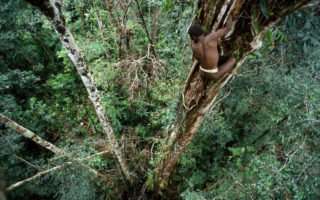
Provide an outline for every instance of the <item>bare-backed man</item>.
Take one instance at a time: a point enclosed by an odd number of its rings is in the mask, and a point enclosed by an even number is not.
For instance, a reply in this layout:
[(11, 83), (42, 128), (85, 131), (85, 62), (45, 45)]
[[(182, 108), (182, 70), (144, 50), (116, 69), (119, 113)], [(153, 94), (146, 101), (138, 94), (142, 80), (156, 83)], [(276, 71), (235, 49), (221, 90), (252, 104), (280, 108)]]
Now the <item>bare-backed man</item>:
[(230, 16), (225, 27), (220, 29), (215, 32), (213, 32), (206, 36), (204, 36), (203, 32), (200, 26), (196, 25), (192, 25), (189, 29), (188, 32), (191, 38), (194, 42), (192, 49), (194, 57), (199, 61), (200, 65), (200, 74), (202, 81), (197, 89), (198, 95), (202, 91), (204, 87), (207, 80), (217, 80), (224, 74), (230, 71), (235, 64), (237, 60), (233, 57), (229, 58), (225, 63), (218, 67), (219, 55), (217, 47), (218, 43), (218, 39), (224, 37), (231, 28), (232, 23), (232, 19)]

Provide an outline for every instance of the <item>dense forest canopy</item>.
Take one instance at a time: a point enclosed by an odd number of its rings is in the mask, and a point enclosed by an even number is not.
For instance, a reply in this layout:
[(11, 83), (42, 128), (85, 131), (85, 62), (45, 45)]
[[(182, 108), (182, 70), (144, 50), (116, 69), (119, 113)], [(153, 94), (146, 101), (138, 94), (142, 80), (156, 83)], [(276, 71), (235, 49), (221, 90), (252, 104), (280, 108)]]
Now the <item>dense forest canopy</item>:
[[(320, 9), (318, 1), (234, 0), (183, 1), (177, 0), (83, 0), (73, 1), (1, 0), (0, 8), (0, 199), (189, 199), (320, 199), (320, 64), (319, 60), (320, 50)], [(233, 17), (233, 27), (228, 36), (219, 42), (220, 59), (224, 60), (232, 55), (238, 60), (232, 72), (227, 74), (217, 81), (211, 81), (197, 100), (192, 92), (199, 79), (197, 60), (192, 56), (191, 41), (186, 31), (194, 23), (201, 25), (206, 34), (224, 26), (228, 15)]]

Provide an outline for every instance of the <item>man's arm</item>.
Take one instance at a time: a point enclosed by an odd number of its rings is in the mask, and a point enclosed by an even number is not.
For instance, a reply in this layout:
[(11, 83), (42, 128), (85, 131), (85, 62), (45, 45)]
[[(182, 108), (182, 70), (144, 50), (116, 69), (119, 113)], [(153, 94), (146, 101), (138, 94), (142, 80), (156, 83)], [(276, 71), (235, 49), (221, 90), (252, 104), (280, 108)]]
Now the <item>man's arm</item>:
[(217, 39), (223, 37), (225, 35), (226, 35), (227, 32), (229, 32), (232, 26), (232, 17), (230, 16), (227, 21), (227, 23), (225, 27), (220, 29), (215, 32), (214, 32), (209, 35), (211, 35), (213, 36), (209, 36), (213, 39)]

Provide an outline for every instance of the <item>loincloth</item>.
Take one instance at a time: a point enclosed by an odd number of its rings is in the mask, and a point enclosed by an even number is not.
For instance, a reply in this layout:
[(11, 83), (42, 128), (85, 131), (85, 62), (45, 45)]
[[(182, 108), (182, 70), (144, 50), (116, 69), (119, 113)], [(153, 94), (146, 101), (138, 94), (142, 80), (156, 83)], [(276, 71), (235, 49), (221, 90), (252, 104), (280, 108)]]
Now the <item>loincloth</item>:
[(211, 73), (217, 73), (218, 72), (218, 68), (211, 69), (209, 70), (205, 69), (200, 66), (200, 70), (204, 71), (202, 72)]

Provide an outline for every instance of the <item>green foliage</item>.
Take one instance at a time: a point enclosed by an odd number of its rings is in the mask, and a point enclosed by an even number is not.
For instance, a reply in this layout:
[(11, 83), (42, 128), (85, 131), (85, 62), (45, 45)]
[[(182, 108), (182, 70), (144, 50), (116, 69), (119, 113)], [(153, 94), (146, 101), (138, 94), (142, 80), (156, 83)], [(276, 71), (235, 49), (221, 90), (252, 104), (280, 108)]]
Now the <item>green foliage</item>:
[(174, 1), (170, 0), (166, 0), (164, 3), (163, 7), (163, 11), (166, 12), (175, 10), (174, 9)]
[[(96, 180), (93, 180), (90, 178), (91, 176), (88, 172), (82, 168), (78, 167), (74, 167), (72, 166), (65, 169), (63, 173), (59, 172), (55, 173), (56, 179), (60, 180), (62, 184), (59, 191), (55, 194), (55, 198), (60, 199), (66, 200), (73, 199), (79, 199), (83, 200), (90, 199), (102, 199), (98, 197), (102, 195), (99, 191), (95, 184)], [(83, 178), (83, 177), (87, 177), (87, 178)]]
[[(130, 169), (135, 175), (136, 184), (130, 189), (123, 180), (117, 162), (111, 153), (85, 160), (87, 157), (110, 147), (88, 99), (86, 91), (78, 74), (50, 24), (40, 12), (22, 1), (4, 1), (0, 2), (0, 26), (0, 47), (0, 112), (49, 141), (96, 170), (111, 177), (116, 185), (108, 185), (90, 174), (80, 166), (73, 164), (25, 184), (8, 193), (9, 199), (124, 199), (133, 194), (139, 194), (146, 181), (150, 190), (154, 189), (152, 168), (166, 155), (158, 150), (177, 119), (178, 109), (182, 101), (181, 92), (189, 70), (191, 55), (186, 30), (191, 21), (192, 14), (201, 12), (194, 10), (195, 1), (153, 0), (139, 1), (149, 33), (156, 43), (157, 59), (153, 58), (147, 36), (134, 0), (128, 9), (127, 22), (123, 16), (127, 1), (112, 1), (111, 12), (105, 9), (104, 1), (63, 1), (63, 12), (66, 22), (83, 54), (93, 76), (114, 131), (129, 164)], [(283, 199), (287, 197), (293, 199), (319, 199), (319, 109), (319, 28), (319, 18), (316, 9), (311, 12), (300, 12), (290, 16), (279, 26), (267, 32), (263, 49), (251, 55), (248, 65), (231, 84), (229, 96), (207, 114), (200, 130), (185, 153), (180, 159), (172, 180), (178, 191), (184, 191), (180, 197), (187, 199)], [(4, 126), (0, 124), (0, 161), (9, 185), (52, 167), (65, 164), (66, 160), (58, 157)], [(260, 7), (254, 9), (251, 16), (255, 34), (259, 32), (258, 16), (270, 17), (268, 1), (260, 0)], [(103, 42), (97, 21), (96, 10), (100, 12), (106, 38)], [(124, 28), (130, 33), (130, 54), (125, 54)], [(21, 161), (17, 157), (21, 157), (37, 167)]]

